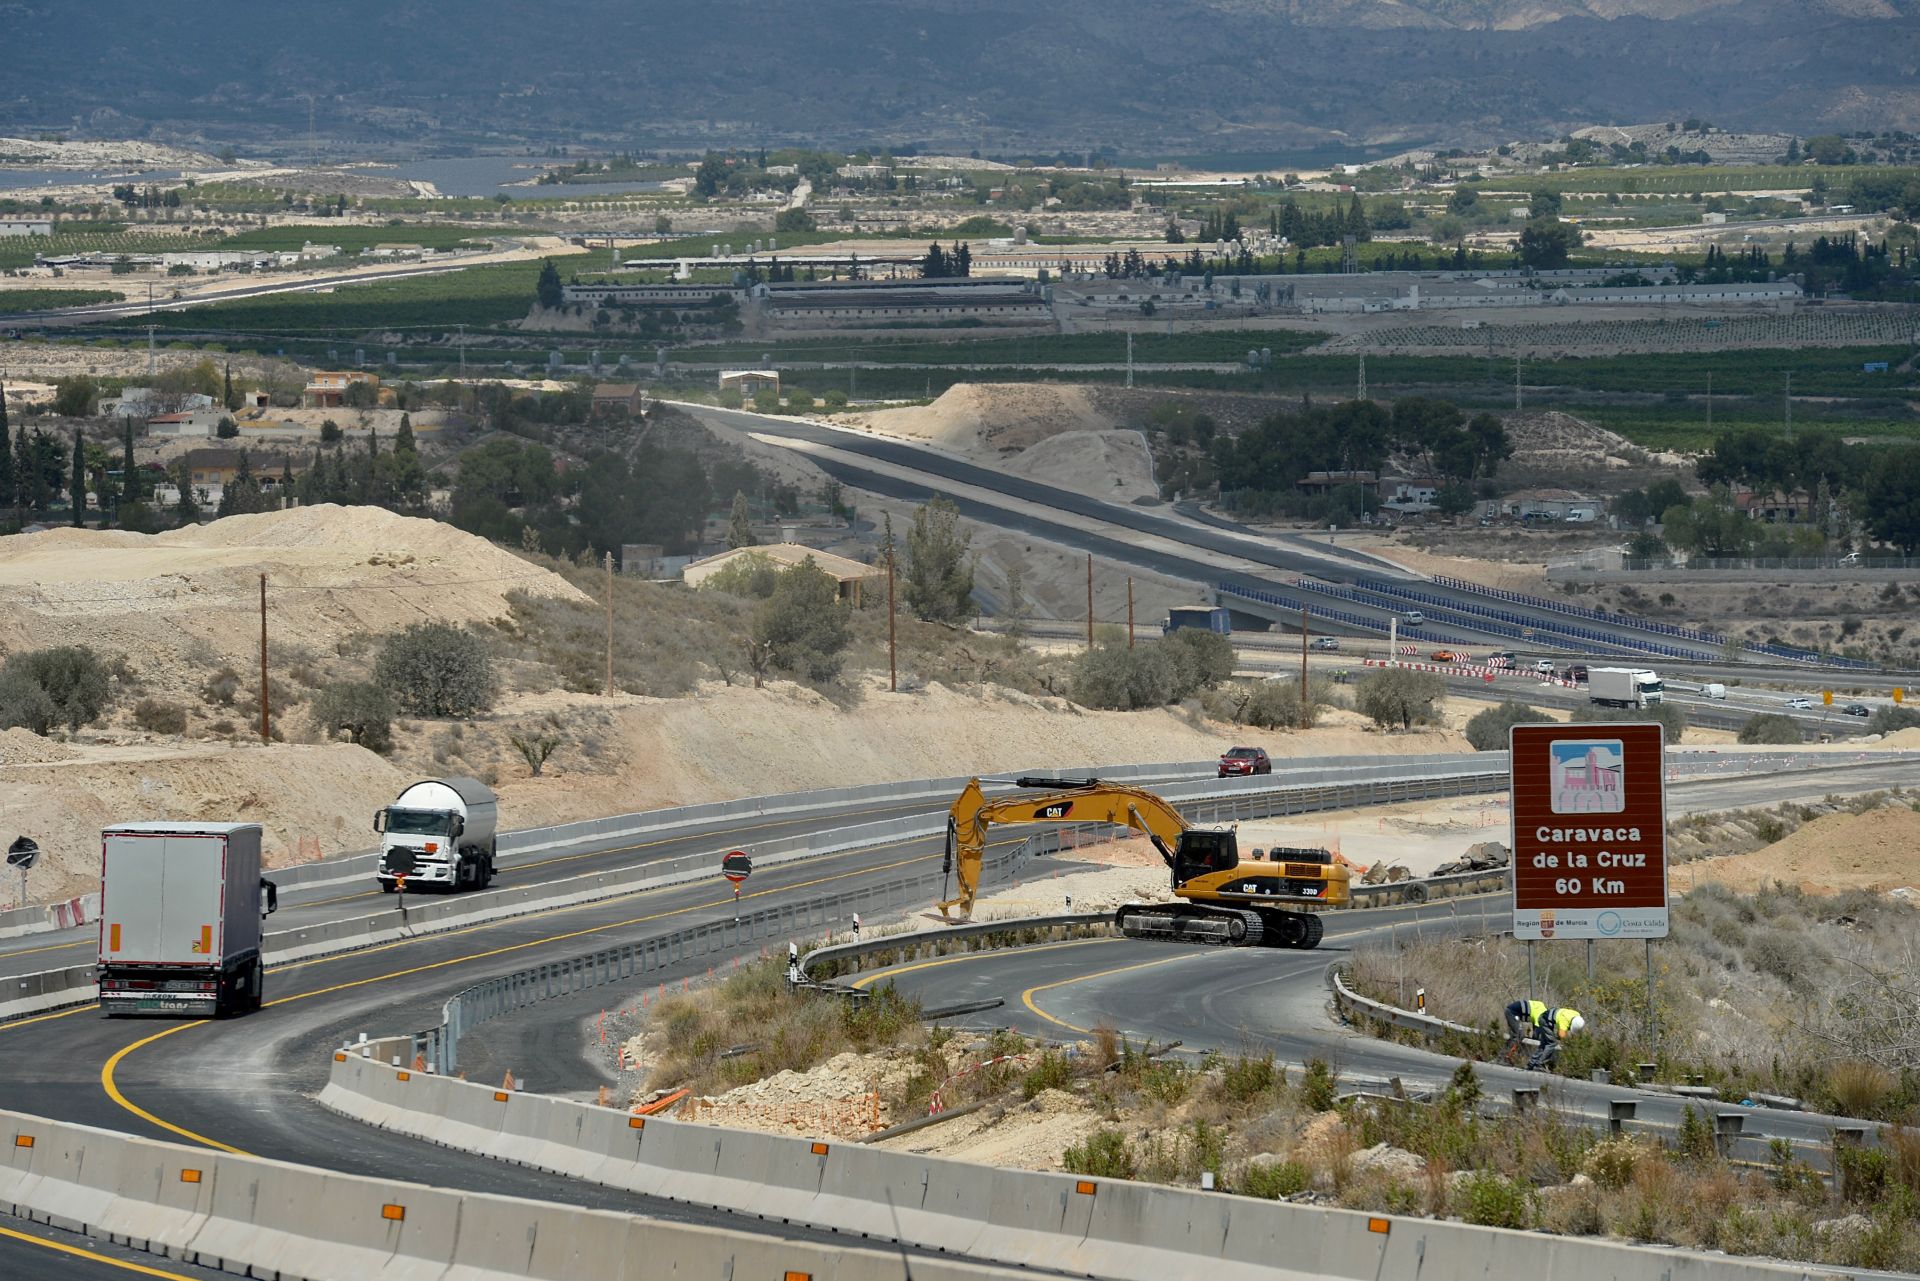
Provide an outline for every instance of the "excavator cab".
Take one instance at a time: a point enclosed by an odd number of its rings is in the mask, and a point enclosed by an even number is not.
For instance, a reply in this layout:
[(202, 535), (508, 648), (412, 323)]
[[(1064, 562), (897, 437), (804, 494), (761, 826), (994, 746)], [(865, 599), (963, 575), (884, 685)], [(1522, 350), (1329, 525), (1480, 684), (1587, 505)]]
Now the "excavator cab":
[(1230, 829), (1188, 829), (1179, 833), (1173, 861), (1173, 880), (1176, 887), (1198, 876), (1231, 870), (1239, 865), (1236, 834)]

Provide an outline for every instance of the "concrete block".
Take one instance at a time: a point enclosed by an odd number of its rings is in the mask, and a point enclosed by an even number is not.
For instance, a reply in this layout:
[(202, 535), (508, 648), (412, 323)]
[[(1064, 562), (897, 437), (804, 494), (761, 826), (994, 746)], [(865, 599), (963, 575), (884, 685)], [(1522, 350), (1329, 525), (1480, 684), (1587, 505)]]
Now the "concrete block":
[(438, 1103), (429, 1120), (429, 1132), (424, 1136), (450, 1146), (471, 1150), (481, 1149), (496, 1139), (500, 1133), (513, 1093), (489, 1086), (440, 1078), (431, 1084)]
[(174, 1145), (130, 1138), (123, 1144), (114, 1167), (111, 1189), (114, 1199), (95, 1226), (97, 1230), (155, 1252), (176, 1256), (203, 1226), (212, 1210), (215, 1164), (196, 1151)]
[(113, 1198), (114, 1165), (128, 1138), (82, 1127), (41, 1122), (33, 1128), (31, 1148), (15, 1149), (27, 1153), (26, 1177), (13, 1193), (17, 1202), (31, 1208), (33, 1218), (67, 1230), (84, 1232), (105, 1213)]
[[(986, 1220), (991, 1230), (981, 1241), (994, 1260), (1032, 1266), (1058, 1266), (1063, 1236), (1072, 1244), (1084, 1239), (1099, 1181), (1042, 1175), (999, 1168), (993, 1171), (991, 1193)], [(1084, 1193), (1077, 1190), (1082, 1183), (1093, 1191)]]
[[(902, 1232), (911, 1240), (955, 1253), (974, 1254), (983, 1237), (992, 1237), (986, 1223), (993, 1203), (993, 1169), (958, 1160), (917, 1157), (918, 1172), (904, 1172), (896, 1176), (892, 1185), (898, 1204)], [(867, 1186), (850, 1178), (852, 1166), (829, 1166), (823, 1183), (822, 1200), (832, 1197), (847, 1199), (869, 1194)]]
[(544, 1096), (515, 1092), (505, 1106), (505, 1115), (497, 1132), (479, 1151), (482, 1155), (532, 1165), (541, 1165), (548, 1129), (548, 1120), (555, 1101)]
[(1235, 1197), (1230, 1208), (1226, 1234), (1220, 1250), (1219, 1264), (1225, 1276), (1232, 1276), (1244, 1269), (1268, 1269), (1284, 1266), (1288, 1271), (1305, 1275), (1336, 1274), (1324, 1264), (1326, 1253), (1325, 1225), (1329, 1210)]

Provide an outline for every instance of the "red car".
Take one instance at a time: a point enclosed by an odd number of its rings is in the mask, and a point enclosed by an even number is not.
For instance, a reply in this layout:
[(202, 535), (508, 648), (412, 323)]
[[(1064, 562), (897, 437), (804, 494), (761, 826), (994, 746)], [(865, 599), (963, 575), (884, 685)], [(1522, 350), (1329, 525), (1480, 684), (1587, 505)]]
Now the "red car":
[(1219, 763), (1219, 776), (1272, 774), (1271, 759), (1264, 750), (1256, 747), (1234, 747), (1221, 757)]

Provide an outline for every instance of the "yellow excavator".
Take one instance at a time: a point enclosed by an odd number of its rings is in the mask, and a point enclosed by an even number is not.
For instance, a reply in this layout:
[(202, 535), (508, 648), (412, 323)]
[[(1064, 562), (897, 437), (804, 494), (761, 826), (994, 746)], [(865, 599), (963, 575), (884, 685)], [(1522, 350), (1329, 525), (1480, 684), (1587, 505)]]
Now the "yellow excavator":
[(1111, 824), (1146, 834), (1171, 871), (1176, 903), (1132, 903), (1116, 909), (1115, 924), (1127, 936), (1235, 946), (1314, 948), (1322, 939), (1323, 923), (1317, 914), (1282, 905), (1344, 906), (1349, 900), (1349, 870), (1324, 849), (1279, 848), (1271, 851), (1271, 861), (1241, 862), (1234, 830), (1192, 827), (1169, 802), (1149, 791), (1098, 779), (1017, 778), (1021, 792), (989, 800), (974, 778), (950, 808), (943, 877), (957, 877), (957, 894), (936, 904), (948, 921), (969, 919), (977, 895), (987, 830), (993, 824), (1052, 823)]

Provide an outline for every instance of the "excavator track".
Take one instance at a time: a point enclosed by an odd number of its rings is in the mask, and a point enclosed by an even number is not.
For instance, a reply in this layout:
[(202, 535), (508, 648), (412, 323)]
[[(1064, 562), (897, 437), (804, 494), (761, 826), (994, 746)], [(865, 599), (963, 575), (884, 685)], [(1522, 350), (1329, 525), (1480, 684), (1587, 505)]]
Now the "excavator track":
[(1235, 947), (1270, 945), (1266, 923), (1261, 914), (1251, 910), (1175, 903), (1171, 904), (1126, 904), (1115, 910), (1115, 925), (1128, 938), (1152, 939)]
[(1305, 950), (1316, 948), (1324, 936), (1324, 922), (1320, 914), (1308, 912), (1287, 912), (1268, 910), (1263, 913), (1265, 920), (1264, 946)]

